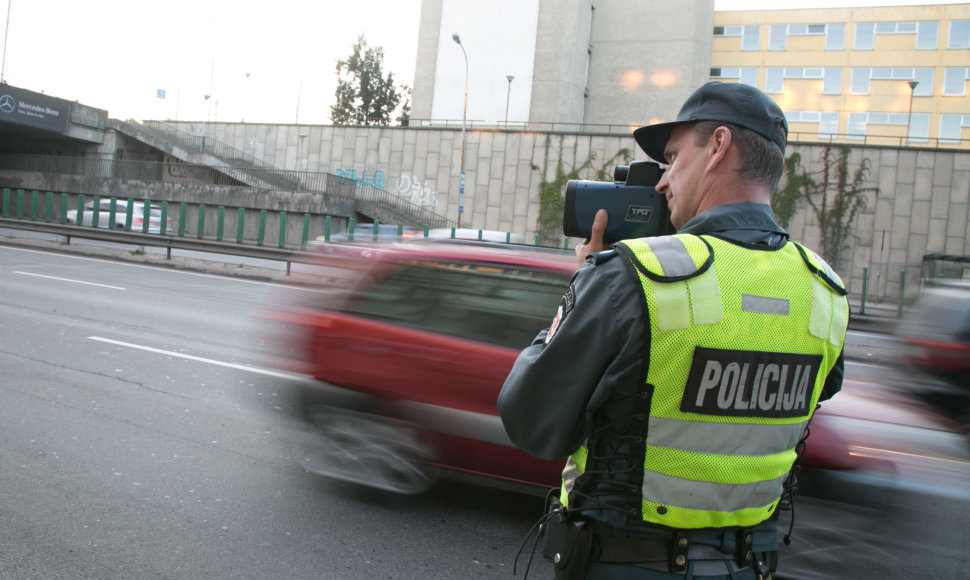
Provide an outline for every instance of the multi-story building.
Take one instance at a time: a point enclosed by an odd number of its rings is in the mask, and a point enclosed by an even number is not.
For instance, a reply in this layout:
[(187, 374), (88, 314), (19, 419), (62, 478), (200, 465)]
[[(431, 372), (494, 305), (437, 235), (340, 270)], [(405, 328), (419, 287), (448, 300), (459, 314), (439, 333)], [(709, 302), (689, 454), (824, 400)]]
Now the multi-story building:
[(625, 132), (677, 110), (686, 98), (709, 75), (713, 0), (681, 0), (675, 3), (652, 0), (496, 0), (470, 3), (464, 0), (423, 0), (414, 80), (411, 118), (428, 124), (453, 126), (465, 116), (470, 126), (503, 125), (519, 128), (526, 124), (566, 131), (606, 131)]
[(759, 87), (774, 98), (787, 113), (791, 132), (791, 141), (836, 141), (894, 145), (959, 146), (970, 147), (970, 97), (967, 93), (967, 82), (970, 77), (970, 4), (716, 12), (711, 57), (711, 79), (743, 82)]
[[(412, 118), (446, 120), (462, 118), (462, 75), (469, 75), (467, 117), (471, 124), (487, 124), (512, 119), (513, 125), (554, 123), (564, 130), (601, 131), (672, 119), (686, 96), (707, 78), (756, 85), (777, 100), (789, 117), (792, 142), (831, 141), (867, 144), (970, 148), (970, 96), (966, 93), (970, 71), (970, 4), (714, 12), (712, 0), (671, 3), (635, 0), (499, 0), (486, 4), (447, 0), (423, 0)], [(461, 31), (462, 47), (453, 44), (451, 33)], [(468, 46), (469, 64), (462, 62), (462, 51)], [(515, 83), (503, 73), (516, 70)]]

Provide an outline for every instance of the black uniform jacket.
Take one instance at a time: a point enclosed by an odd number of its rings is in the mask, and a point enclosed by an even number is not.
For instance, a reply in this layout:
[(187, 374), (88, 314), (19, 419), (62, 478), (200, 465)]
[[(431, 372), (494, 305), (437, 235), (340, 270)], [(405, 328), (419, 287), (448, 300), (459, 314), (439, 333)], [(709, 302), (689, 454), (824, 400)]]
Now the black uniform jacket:
[[(536, 457), (547, 459), (564, 458), (577, 450), (590, 434), (593, 416), (615, 388), (631, 393), (644, 384), (646, 367), (644, 357), (648, 353), (649, 325), (643, 303), (641, 286), (622, 259), (613, 259), (614, 250), (591, 255), (575, 274), (551, 327), (539, 333), (532, 343), (519, 354), (498, 398), (498, 409), (511, 441)], [(678, 233), (713, 234), (739, 243), (777, 245), (787, 242), (788, 233), (775, 222), (769, 205), (748, 202), (717, 206), (691, 219)], [(840, 390), (844, 371), (844, 350), (827, 378), (820, 400), (828, 399)]]

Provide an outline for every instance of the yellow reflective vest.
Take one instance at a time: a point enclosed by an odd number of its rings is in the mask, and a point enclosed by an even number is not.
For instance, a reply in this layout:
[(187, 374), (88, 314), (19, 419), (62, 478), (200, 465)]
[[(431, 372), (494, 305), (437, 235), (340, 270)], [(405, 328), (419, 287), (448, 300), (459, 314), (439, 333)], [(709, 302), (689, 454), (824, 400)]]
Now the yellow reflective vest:
[[(641, 496), (643, 521), (681, 529), (753, 526), (769, 518), (777, 506), (786, 477), (796, 457), (795, 448), (810, 420), (826, 379), (842, 351), (849, 310), (842, 281), (820, 257), (792, 241), (779, 248), (745, 247), (715, 236), (677, 235), (624, 241), (617, 245), (618, 254), (628, 260), (642, 287), (651, 326), (645, 389), (652, 392), (644, 452)], [(587, 451), (585, 446), (572, 455), (564, 470), (561, 500), (568, 508), (569, 493), (585, 469)]]

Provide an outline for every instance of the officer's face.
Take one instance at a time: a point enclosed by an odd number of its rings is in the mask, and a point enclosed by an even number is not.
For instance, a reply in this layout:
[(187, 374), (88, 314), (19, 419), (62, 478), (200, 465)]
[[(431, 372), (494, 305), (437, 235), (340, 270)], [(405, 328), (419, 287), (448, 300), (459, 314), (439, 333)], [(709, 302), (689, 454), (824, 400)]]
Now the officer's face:
[(673, 131), (665, 149), (665, 158), (669, 165), (656, 187), (657, 191), (665, 196), (670, 210), (671, 221), (675, 228), (679, 229), (690, 219), (698, 213), (701, 200), (701, 181), (707, 161), (706, 149), (703, 145), (699, 146), (695, 143), (695, 137), (690, 125), (680, 125)]

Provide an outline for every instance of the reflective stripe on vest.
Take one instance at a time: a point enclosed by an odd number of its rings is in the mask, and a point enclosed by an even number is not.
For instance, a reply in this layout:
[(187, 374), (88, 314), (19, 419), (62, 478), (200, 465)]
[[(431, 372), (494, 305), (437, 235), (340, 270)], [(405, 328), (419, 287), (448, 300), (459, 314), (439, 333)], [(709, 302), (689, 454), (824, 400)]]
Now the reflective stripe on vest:
[[(693, 236), (666, 236), (628, 241), (632, 249), (637, 245), (641, 251), (649, 248), (649, 253), (637, 254), (645, 256), (644, 268), (655, 276), (649, 275), (658, 305), (658, 327), (662, 330), (686, 329), (692, 324), (716, 324), (721, 322), (723, 315), (719, 285), (714, 270), (708, 270), (701, 275), (696, 275), (711, 257), (710, 251), (700, 238)], [(655, 280), (654, 276), (662, 277), (663, 281)], [(684, 279), (678, 282), (670, 279)]]

